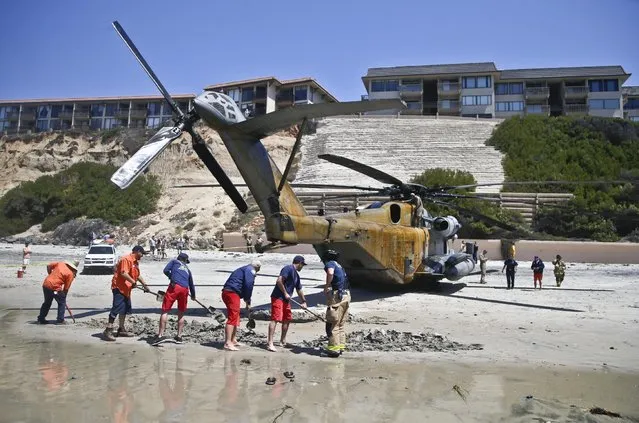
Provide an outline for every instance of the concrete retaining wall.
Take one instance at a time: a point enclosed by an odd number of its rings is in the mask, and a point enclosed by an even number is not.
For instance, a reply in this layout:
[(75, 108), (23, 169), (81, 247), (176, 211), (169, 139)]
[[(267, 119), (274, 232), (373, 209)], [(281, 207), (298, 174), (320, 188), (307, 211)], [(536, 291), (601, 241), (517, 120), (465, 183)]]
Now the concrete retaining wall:
[[(531, 261), (535, 255), (541, 257), (543, 261), (549, 262), (559, 253), (566, 262), (582, 263), (633, 264), (639, 264), (639, 243), (625, 243), (570, 241), (541, 241), (521, 240), (515, 242), (516, 250), (516, 260), (521, 261)], [(246, 252), (246, 242), (240, 233), (225, 233), (223, 238), (226, 251)], [(500, 240), (477, 240), (480, 250), (487, 249), (490, 260), (498, 260), (502, 259)], [(275, 250), (272, 252), (299, 254), (315, 254), (314, 248), (306, 243)], [(457, 252), (460, 248), (461, 240), (457, 240), (452, 247)]]

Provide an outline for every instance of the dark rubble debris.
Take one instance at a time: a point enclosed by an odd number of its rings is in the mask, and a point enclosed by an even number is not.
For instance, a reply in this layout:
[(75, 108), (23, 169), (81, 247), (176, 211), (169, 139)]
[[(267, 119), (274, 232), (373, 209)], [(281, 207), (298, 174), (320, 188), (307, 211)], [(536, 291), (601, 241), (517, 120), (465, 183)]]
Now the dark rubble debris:
[[(193, 343), (224, 342), (224, 324), (220, 323), (214, 319), (210, 319), (210, 321), (185, 320), (185, 325), (183, 331), (183, 338), (184, 342)], [(159, 323), (159, 319), (133, 315), (127, 319), (126, 328), (137, 336), (142, 337), (153, 337), (157, 334)], [(266, 343), (266, 336), (238, 329), (238, 337), (241, 342), (251, 345), (260, 345)], [(165, 336), (173, 336), (177, 331), (177, 319), (174, 317), (170, 317), (167, 323)], [(84, 323), (87, 327), (104, 329), (106, 323), (106, 319), (99, 319), (93, 318)]]
[[(393, 330), (385, 330), (373, 329), (375, 330), (356, 331), (347, 334), (347, 350), (356, 352), (371, 351), (398, 352), (450, 351), (471, 350), (483, 350), (482, 344), (464, 344), (448, 340), (448, 339), (441, 335), (432, 333), (421, 333), (401, 332)], [(327, 343), (326, 335), (312, 341), (302, 341), (303, 346), (312, 348), (325, 346)]]

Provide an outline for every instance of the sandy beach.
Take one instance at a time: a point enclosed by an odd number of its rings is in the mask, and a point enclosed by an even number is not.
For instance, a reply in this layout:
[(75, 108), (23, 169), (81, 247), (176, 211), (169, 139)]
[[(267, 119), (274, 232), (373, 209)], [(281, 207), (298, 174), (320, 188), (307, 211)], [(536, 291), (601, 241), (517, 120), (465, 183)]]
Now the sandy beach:
[[(389, 342), (358, 352), (347, 351), (340, 359), (321, 358), (319, 347), (324, 331), (323, 324), (299, 309), (294, 315), (305, 322), (292, 323), (288, 341), (295, 346), (272, 354), (264, 349), (267, 321), (258, 319), (255, 333), (241, 332), (247, 345), (235, 353), (221, 351), (221, 338), (214, 319), (192, 302), (187, 317), (187, 327), (205, 327), (183, 344), (153, 348), (140, 336), (106, 344), (100, 336), (111, 302), (110, 275), (78, 275), (67, 301), (77, 321), (66, 326), (34, 325), (42, 299), (41, 287), (48, 261), (81, 258), (87, 250), (83, 247), (33, 245), (32, 263), (23, 278), (16, 277), (21, 245), (0, 245), (1, 328), (3, 343), (0, 354), (3, 376), (0, 389), (13, 393), (0, 399), (3, 409), (10, 410), (6, 421), (85, 421), (73, 395), (80, 395), (96, 416), (110, 417), (124, 406), (108, 407), (104, 400), (104, 389), (113, 379), (126, 384), (129, 421), (184, 421), (250, 421), (276, 421), (302, 421), (539, 421), (612, 421), (610, 417), (590, 414), (589, 409), (596, 406), (622, 414), (622, 421), (639, 421), (639, 336), (639, 265), (569, 264), (563, 286), (556, 289), (551, 271), (546, 271), (543, 290), (534, 290), (530, 263), (521, 259), (514, 290), (507, 290), (503, 273), (489, 274), (487, 285), (479, 285), (479, 276), (472, 276), (455, 283), (442, 283), (439, 292), (406, 291), (354, 288), (347, 332), (361, 334), (354, 342), (361, 342), (367, 334)], [(270, 293), (280, 268), (292, 261), (292, 255), (189, 251), (199, 300), (224, 312), (220, 292), (229, 272), (258, 256), (263, 264), (253, 295), (253, 306), (268, 311)], [(322, 314), (324, 269), (317, 256), (307, 256), (308, 264), (301, 273), (310, 309)], [(182, 418), (164, 420), (162, 389), (166, 380), (189, 379), (190, 390), (182, 392)], [(461, 346), (476, 345), (480, 348), (452, 348), (436, 351), (431, 343), (399, 352), (400, 346), (392, 344), (403, 331), (418, 342), (423, 333)], [(159, 304), (152, 295), (137, 291), (133, 295), (135, 319), (149, 318), (149, 326), (159, 318)], [(156, 291), (168, 283), (161, 271), (166, 262), (143, 258), (141, 273)], [(39, 404), (44, 400), (70, 405), (50, 420), (42, 413), (29, 414), (16, 404)], [(41, 366), (56, 363), (67, 369), (52, 371), (58, 388), (50, 388)], [(294, 383), (281, 376), (286, 370), (295, 371)], [(501, 270), (500, 261), (490, 261), (488, 269)], [(270, 375), (279, 379), (275, 386), (264, 385)], [(121, 255), (131, 249), (121, 246)], [(112, 376), (117, 370), (127, 376)], [(341, 410), (332, 415), (331, 406)]]

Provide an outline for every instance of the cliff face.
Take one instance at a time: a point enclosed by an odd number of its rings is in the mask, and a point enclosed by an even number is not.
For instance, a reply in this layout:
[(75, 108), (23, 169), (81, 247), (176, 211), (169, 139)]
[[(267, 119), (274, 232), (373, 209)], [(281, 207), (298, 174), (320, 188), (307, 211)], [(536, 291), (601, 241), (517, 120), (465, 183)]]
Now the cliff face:
[[(123, 227), (116, 228), (115, 232), (121, 242), (136, 242), (147, 239), (152, 235), (163, 235), (170, 239), (185, 236), (191, 240), (192, 245), (206, 247), (214, 243), (217, 235), (232, 221), (234, 226), (238, 225), (235, 206), (221, 188), (194, 188), (184, 189), (172, 188), (177, 184), (194, 184), (217, 183), (192, 150), (189, 134), (185, 134), (174, 142), (150, 168), (150, 173), (157, 175), (163, 188), (157, 211)], [(0, 184), (0, 195), (24, 181), (32, 181), (43, 175), (56, 173), (78, 162), (83, 161), (120, 165), (152, 136), (154, 131), (122, 129), (89, 134), (70, 131), (66, 132), (4, 137), (0, 138), (0, 165), (4, 169)], [(207, 142), (213, 154), (232, 180), (237, 183), (244, 183), (216, 131), (201, 126), (197, 130)], [(284, 168), (295, 139), (287, 134), (271, 136), (262, 141), (280, 168)], [(26, 233), (20, 234), (16, 238), (37, 234), (36, 227)], [(242, 194), (249, 193), (246, 188), (237, 187)]]

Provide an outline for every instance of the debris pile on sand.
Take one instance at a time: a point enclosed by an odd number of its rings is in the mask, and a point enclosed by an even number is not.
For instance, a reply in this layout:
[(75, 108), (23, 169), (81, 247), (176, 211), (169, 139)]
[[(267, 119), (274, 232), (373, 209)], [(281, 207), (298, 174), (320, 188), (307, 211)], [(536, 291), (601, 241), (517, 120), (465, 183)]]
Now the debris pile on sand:
[[(347, 334), (347, 350), (356, 352), (369, 351), (400, 352), (448, 351), (473, 350), (480, 350), (484, 348), (481, 344), (463, 344), (449, 340), (442, 335), (430, 333), (420, 333), (414, 334), (410, 332), (401, 332), (393, 330), (375, 330), (358, 331), (352, 332)], [(315, 340), (301, 342), (306, 347), (316, 347), (325, 346), (327, 342), (327, 337), (323, 336)]]
[[(297, 309), (291, 309), (292, 317), (291, 322), (295, 323), (299, 323), (310, 322), (318, 320), (318, 318), (307, 312), (303, 310)], [(251, 311), (251, 317), (256, 320), (265, 321), (271, 321), (271, 316), (270, 309), (256, 309)], [(315, 310), (312, 308), (308, 308), (312, 311), (319, 315), (323, 315), (324, 309), (320, 311)]]
[[(200, 321), (196, 320), (186, 321), (183, 331), (183, 338), (184, 342), (197, 343), (224, 342), (224, 324), (212, 319), (209, 321)], [(157, 335), (159, 321), (148, 317), (135, 315), (127, 318), (126, 328), (137, 336), (149, 339), (149, 340)], [(260, 345), (266, 343), (266, 337), (251, 331), (245, 331), (238, 328), (238, 340), (249, 345)], [(171, 316), (167, 323), (166, 334), (172, 336), (177, 333), (177, 319)], [(105, 325), (104, 319), (98, 319), (92, 318), (84, 324), (92, 328), (99, 328), (103, 329)]]

